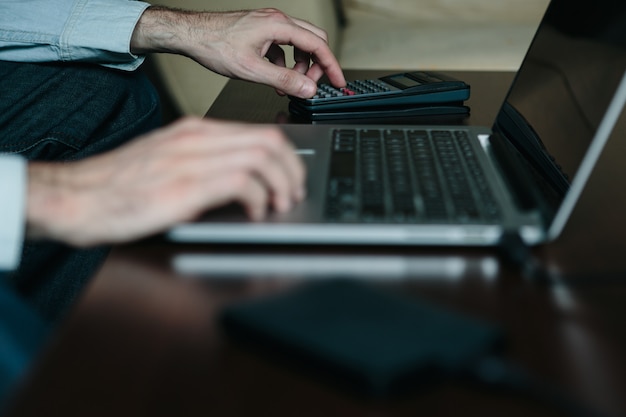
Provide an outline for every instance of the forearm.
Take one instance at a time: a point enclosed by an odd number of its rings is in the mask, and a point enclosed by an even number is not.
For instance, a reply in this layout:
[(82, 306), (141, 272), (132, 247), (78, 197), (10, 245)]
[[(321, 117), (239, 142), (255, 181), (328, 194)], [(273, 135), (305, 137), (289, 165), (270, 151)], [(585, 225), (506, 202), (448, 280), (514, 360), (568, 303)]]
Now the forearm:
[[(99, 236), (94, 238), (94, 229), (98, 229), (116, 217), (115, 208), (125, 205), (121, 190), (117, 196), (114, 191), (116, 187), (111, 184), (111, 179), (120, 169), (119, 165), (108, 160), (113, 152), (109, 153), (79, 161), (66, 163), (32, 162), (28, 163), (28, 182), (26, 203), (26, 238), (31, 239), (50, 239), (64, 242), (79, 247), (102, 243), (107, 239), (101, 240)], [(132, 157), (128, 162), (134, 162)]]
[[(131, 53), (141, 55), (155, 52), (168, 53), (174, 53), (178, 54), (183, 53), (183, 46), (190, 44), (189, 33), (194, 26), (193, 22), (198, 20), (201, 15), (200, 13), (158, 6), (151, 6), (145, 10), (138, 22), (133, 33), (130, 44)], [(204, 14), (207, 15), (206, 22), (211, 23), (207, 13)]]

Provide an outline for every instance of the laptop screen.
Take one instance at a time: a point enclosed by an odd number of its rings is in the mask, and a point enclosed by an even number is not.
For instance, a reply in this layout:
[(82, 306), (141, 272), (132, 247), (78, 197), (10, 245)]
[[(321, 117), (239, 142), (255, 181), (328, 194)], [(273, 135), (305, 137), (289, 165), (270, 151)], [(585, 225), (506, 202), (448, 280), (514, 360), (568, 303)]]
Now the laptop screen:
[(578, 0), (553, 0), (548, 8), (494, 126), (494, 130), (507, 137), (528, 160), (537, 177), (547, 180), (555, 209), (565, 196), (596, 133), (624, 75), (626, 67), (626, 2), (622, 0), (595, 0), (591, 2)]

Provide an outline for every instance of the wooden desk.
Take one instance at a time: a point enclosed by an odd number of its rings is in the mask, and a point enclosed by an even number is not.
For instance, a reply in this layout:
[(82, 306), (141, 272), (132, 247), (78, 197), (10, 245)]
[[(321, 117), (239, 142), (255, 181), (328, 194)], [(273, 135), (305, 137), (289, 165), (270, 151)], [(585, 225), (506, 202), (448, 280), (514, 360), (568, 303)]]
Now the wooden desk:
[[(373, 256), (416, 260), (424, 268), (404, 276), (390, 269), (386, 277), (402, 278), (380, 283), (450, 309), (497, 323), (505, 329), (510, 344), (504, 356), (532, 374), (586, 404), (615, 415), (626, 415), (626, 332), (623, 327), (626, 316), (626, 245), (624, 241), (626, 196), (620, 180), (626, 176), (621, 162), (626, 154), (619, 141), (613, 140), (563, 235), (557, 241), (533, 250), (547, 273), (548, 281), (525, 276), (502, 260), (494, 249), (241, 247), (185, 246), (152, 240), (116, 248), (27, 380), (11, 416), (225, 416), (260, 415), (282, 416), (357, 416), (560, 415), (553, 410), (514, 394), (499, 393), (450, 382), (419, 388), (399, 398), (377, 400), (355, 397), (322, 380), (274, 362), (226, 338), (215, 321), (221, 307), (234, 301), (280, 291), (303, 282), (306, 273), (294, 271), (282, 274), (259, 271), (254, 278), (244, 274), (227, 278), (207, 273), (201, 279), (182, 273), (172, 266), (177, 256), (190, 254), (243, 255), (352, 256), (369, 259)], [(206, 116), (257, 122), (286, 121), (286, 99), (261, 86), (231, 80)], [(470, 123), (489, 125), (512, 78), (511, 73), (453, 73), (472, 85)], [(376, 74), (354, 71), (347, 74), (362, 77)], [(616, 136), (626, 132), (622, 120)]]

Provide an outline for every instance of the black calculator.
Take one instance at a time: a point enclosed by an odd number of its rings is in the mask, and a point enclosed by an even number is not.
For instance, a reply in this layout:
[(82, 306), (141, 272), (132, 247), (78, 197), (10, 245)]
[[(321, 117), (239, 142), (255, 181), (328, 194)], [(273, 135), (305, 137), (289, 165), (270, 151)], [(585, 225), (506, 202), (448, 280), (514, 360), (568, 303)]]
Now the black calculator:
[(319, 84), (317, 92), (313, 98), (305, 99), (290, 97), (293, 103), (300, 111), (329, 111), (359, 109), (370, 107), (380, 107), (439, 104), (444, 103), (461, 103), (470, 97), (470, 86), (464, 82), (445, 75), (432, 72), (416, 71), (394, 74), (375, 79), (369, 79), (349, 81), (345, 88), (336, 88), (329, 84)]

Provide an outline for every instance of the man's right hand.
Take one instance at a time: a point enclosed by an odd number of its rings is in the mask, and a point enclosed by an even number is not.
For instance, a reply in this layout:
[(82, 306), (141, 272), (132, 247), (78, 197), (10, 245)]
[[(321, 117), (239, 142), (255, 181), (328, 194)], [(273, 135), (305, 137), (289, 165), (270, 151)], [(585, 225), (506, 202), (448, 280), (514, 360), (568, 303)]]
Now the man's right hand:
[[(335, 87), (345, 87), (346, 81), (338, 62), (328, 45), (327, 33), (309, 22), (286, 15), (277, 9), (265, 9), (230, 12), (198, 12), (175, 10), (154, 6), (146, 10), (136, 26), (131, 42), (132, 53), (168, 52), (185, 55), (211, 70), (225, 76), (265, 84), (273, 87), (280, 93), (305, 98), (313, 97), (317, 90), (317, 82), (325, 73)], [(293, 68), (286, 68), (284, 52), (279, 45), (293, 46), (295, 64)]]

